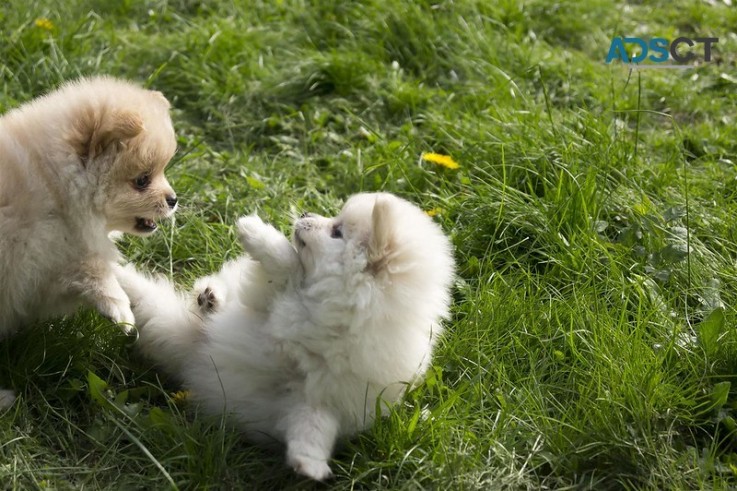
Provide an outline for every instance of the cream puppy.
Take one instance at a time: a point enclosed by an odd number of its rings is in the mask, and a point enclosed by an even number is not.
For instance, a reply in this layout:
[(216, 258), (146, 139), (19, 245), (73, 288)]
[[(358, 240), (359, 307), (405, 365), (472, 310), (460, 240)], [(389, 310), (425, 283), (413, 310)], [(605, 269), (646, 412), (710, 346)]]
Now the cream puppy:
[(332, 475), (328, 463), (336, 439), (367, 428), (374, 421), (378, 401), (386, 407), (399, 401), (406, 388), (425, 373), (441, 329), (440, 319), (447, 318), (454, 267), (450, 243), (437, 225), (417, 207), (391, 194), (359, 194), (350, 198), (335, 219), (307, 213), (296, 221), (292, 242), (254, 215), (238, 220), (239, 237), (248, 255), (226, 264), (218, 274), (200, 279), (191, 294), (178, 293), (166, 279), (148, 279), (130, 266), (118, 269), (119, 280), (131, 299), (140, 334), (140, 349), (168, 372), (180, 378), (192, 394), (192, 398), (212, 414), (227, 414), (252, 440), (262, 442), (280, 441), (286, 444), (287, 462), (299, 473), (320, 481)]
[[(114, 276), (112, 266), (121, 258), (110, 235), (116, 231), (145, 236), (156, 229), (155, 220), (172, 215), (178, 201), (164, 174), (164, 169), (175, 152), (176, 142), (169, 112), (169, 103), (161, 93), (143, 89), (130, 83), (105, 77), (98, 77), (65, 84), (59, 89), (0, 116), (0, 336), (5, 336), (25, 324), (74, 311), (79, 305), (89, 305), (114, 322), (130, 328), (134, 321), (127, 297)], [(0, 406), (11, 403), (14, 396), (8, 391), (0, 391)]]

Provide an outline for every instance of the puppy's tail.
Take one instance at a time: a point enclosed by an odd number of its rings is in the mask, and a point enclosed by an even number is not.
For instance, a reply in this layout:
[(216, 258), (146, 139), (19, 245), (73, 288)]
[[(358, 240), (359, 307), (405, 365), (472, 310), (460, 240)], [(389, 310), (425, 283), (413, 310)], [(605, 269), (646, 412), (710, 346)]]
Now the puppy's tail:
[(116, 275), (121, 286), (129, 297), (139, 333), (138, 346), (142, 353), (151, 359), (172, 376), (179, 377), (185, 364), (191, 360), (203, 337), (202, 332), (203, 323), (201, 315), (193, 308), (192, 303), (186, 296), (176, 291), (173, 284), (164, 277), (151, 278), (138, 272), (133, 265), (116, 267)]

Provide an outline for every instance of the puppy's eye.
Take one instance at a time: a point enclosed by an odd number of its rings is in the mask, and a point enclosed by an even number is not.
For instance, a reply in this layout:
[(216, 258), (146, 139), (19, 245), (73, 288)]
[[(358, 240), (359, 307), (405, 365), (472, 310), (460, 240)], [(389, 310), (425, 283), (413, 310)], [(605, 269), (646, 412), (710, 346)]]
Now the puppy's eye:
[(150, 184), (151, 180), (150, 176), (147, 173), (136, 178), (133, 182), (134, 187), (139, 190), (143, 190), (147, 188)]
[(343, 238), (342, 225), (335, 225), (332, 227), (331, 234), (331, 238), (338, 239)]

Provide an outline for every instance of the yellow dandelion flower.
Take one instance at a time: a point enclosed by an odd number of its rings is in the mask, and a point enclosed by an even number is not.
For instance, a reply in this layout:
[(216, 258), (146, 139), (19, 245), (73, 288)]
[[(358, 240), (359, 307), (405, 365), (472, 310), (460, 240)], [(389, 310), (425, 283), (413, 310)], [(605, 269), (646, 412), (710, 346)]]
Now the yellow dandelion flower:
[(457, 169), (460, 167), (458, 163), (451, 158), (450, 156), (436, 153), (421, 153), (421, 159), (435, 164), (439, 165), (448, 169)]
[(43, 17), (41, 17), (36, 19), (34, 23), (36, 27), (37, 27), (44, 30), (50, 31), (54, 29), (54, 25), (52, 21), (50, 19)]
[(179, 391), (173, 394), (172, 395), (172, 400), (175, 404), (179, 404), (184, 402), (189, 398), (190, 392), (188, 391)]
[(433, 217), (437, 215), (442, 214), (443, 211), (442, 208), (436, 207), (431, 209), (425, 211), (425, 212), (428, 216)]

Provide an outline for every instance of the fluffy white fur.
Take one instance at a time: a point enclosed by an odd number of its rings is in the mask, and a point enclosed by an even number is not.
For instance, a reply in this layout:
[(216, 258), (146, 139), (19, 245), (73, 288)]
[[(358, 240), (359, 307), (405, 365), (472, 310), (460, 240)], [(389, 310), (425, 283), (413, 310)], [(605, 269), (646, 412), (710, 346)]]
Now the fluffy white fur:
[[(91, 305), (114, 322), (132, 325), (134, 320), (127, 297), (115, 278), (112, 267), (120, 258), (110, 233), (127, 232), (145, 236), (156, 228), (153, 220), (170, 215), (176, 205), (176, 198), (163, 173), (175, 150), (176, 142), (169, 114), (169, 104), (162, 94), (111, 78), (100, 77), (76, 81), (7, 113), (0, 118), (0, 324), (0, 337), (7, 335), (23, 325), (39, 320), (72, 312), (81, 304)], [(10, 391), (0, 391), (0, 406), (12, 403), (13, 397)]]
[(321, 481), (332, 475), (328, 463), (336, 439), (364, 429), (373, 422), (378, 398), (386, 405), (398, 402), (406, 388), (425, 373), (441, 329), (440, 321), (448, 315), (450, 289), (454, 268), (450, 243), (436, 224), (417, 207), (395, 196), (383, 193), (353, 195), (334, 219), (306, 213), (295, 224), (292, 242), (254, 215), (238, 220), (239, 237), (248, 255), (226, 264), (218, 274), (200, 279), (191, 293), (178, 293), (167, 280), (146, 278), (130, 266), (119, 269), (118, 278), (131, 299), (140, 334), (140, 349), (171, 374), (177, 376), (192, 393), (191, 397), (212, 414), (227, 414), (254, 441), (267, 442), (276, 440), (286, 443), (287, 461), (297, 472)]

